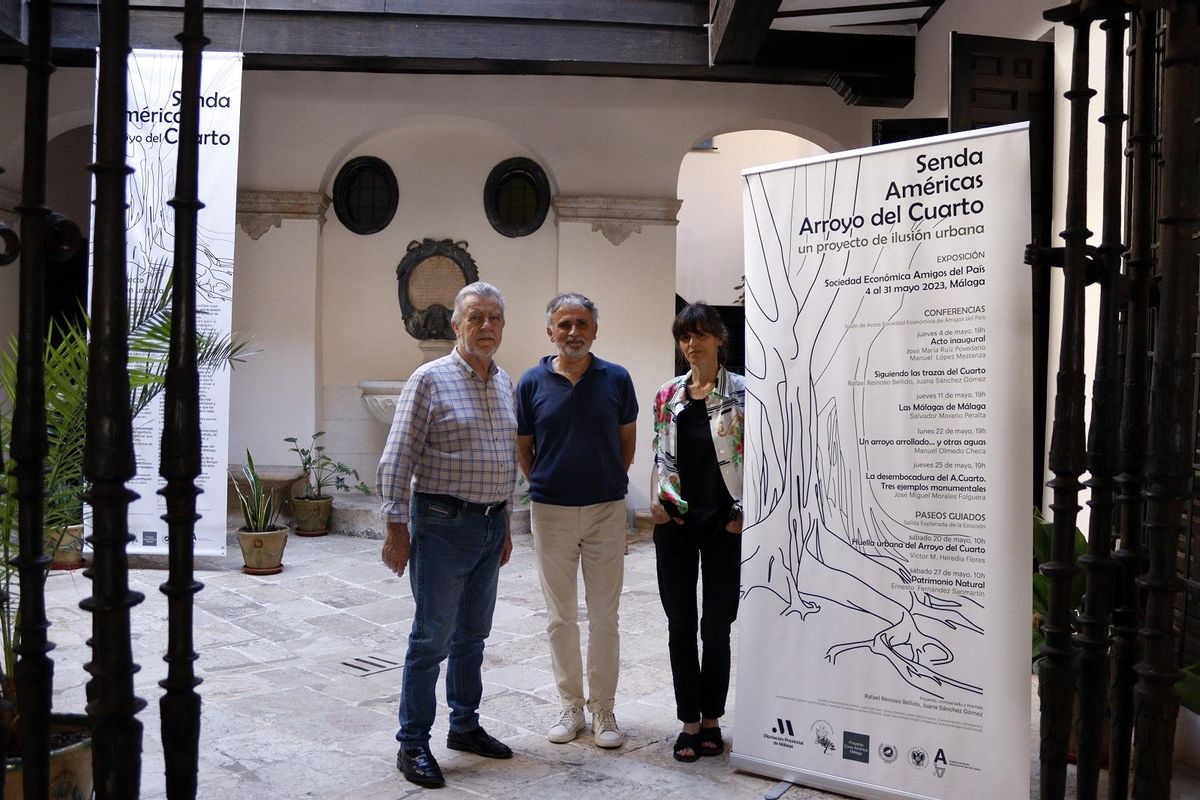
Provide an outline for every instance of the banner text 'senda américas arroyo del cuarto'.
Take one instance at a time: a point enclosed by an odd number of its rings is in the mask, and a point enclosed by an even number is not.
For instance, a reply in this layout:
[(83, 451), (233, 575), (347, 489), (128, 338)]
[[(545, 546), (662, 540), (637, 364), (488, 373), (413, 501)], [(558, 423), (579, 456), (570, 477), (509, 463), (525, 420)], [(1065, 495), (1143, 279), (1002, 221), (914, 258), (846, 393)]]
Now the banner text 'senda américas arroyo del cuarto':
[(743, 172), (746, 270), (746, 370), (745, 519), (733, 765), (741, 769), (862, 798), (1017, 800), (1029, 792), (1030, 622), (1031, 285), (1023, 254), (1030, 235), (1028, 126), (1019, 124), (844, 153)]

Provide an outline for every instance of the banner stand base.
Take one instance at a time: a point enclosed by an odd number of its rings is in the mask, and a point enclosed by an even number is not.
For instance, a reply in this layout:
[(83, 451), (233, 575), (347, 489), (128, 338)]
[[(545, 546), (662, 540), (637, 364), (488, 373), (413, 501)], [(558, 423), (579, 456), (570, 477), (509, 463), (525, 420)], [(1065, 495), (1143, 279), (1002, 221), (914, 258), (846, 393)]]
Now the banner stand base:
[(764, 794), (764, 800), (777, 800), (781, 797), (791, 788), (797, 784), (786, 781), (781, 781)]

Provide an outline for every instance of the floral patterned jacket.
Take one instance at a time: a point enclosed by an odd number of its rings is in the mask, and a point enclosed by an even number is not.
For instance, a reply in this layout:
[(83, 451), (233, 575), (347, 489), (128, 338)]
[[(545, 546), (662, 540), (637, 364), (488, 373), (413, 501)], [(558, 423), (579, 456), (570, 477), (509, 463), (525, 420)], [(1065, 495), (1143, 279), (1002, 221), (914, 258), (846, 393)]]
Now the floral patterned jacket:
[[(714, 388), (705, 399), (718, 465), (730, 495), (738, 505), (742, 495), (744, 411), (745, 403), (745, 377), (720, 368)], [(656, 393), (654, 403), (654, 434), (653, 446), (658, 500), (673, 503), (682, 514), (687, 512), (687, 503), (681, 497), (677, 465), (677, 429), (675, 418), (688, 404), (687, 386), (691, 377), (690, 371), (665, 383)]]

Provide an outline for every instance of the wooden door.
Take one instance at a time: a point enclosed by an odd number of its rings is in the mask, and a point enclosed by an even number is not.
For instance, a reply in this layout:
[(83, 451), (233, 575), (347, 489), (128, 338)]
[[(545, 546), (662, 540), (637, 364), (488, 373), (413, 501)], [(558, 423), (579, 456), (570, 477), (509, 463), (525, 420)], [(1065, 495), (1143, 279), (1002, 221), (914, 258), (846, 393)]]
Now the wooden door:
[[(961, 131), (1024, 121), (1030, 122), (1031, 164), (1031, 242), (1042, 247), (1055, 246), (1051, 228), (1053, 141), (1053, 47), (1052, 43), (953, 33), (951, 39), (950, 91), (949, 103), (950, 131)], [(1041, 508), (1046, 445), (1045, 434), (1046, 421), (1050, 277), (1049, 268), (1031, 269), (1034, 344), (1033, 349), (1033, 503)]]

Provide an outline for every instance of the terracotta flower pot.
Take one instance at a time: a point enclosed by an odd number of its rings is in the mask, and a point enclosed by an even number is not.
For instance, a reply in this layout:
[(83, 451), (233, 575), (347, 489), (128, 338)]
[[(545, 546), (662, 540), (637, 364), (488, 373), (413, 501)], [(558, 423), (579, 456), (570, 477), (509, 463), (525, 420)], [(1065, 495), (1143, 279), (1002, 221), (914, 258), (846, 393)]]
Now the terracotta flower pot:
[(72, 570), (84, 566), (82, 555), (83, 547), (83, 524), (69, 526), (65, 528), (47, 528), (44, 537), (44, 554), (52, 558), (51, 569), (62, 570)]
[(1179, 706), (1174, 743), (1175, 751), (1175, 759), (1196, 769), (1200, 769), (1200, 714), (1183, 706)]
[(301, 536), (322, 536), (328, 533), (333, 500), (330, 496), (317, 499), (310, 499), (295, 497), (291, 501), (295, 533)]
[[(51, 714), (51, 735), (79, 733), (85, 734), (84, 738), (50, 751), (50, 798), (91, 798), (93, 789), (92, 748), (87, 717), (82, 714)], [(21, 757), (7, 759), (3, 796), (8, 800), (23, 800), (23, 763)]]
[(276, 530), (261, 532), (249, 532), (239, 528), (237, 533), (244, 560), (243, 572), (254, 575), (268, 575), (282, 572), (282, 556), (287, 543), (288, 529), (284, 526), (276, 526)]

